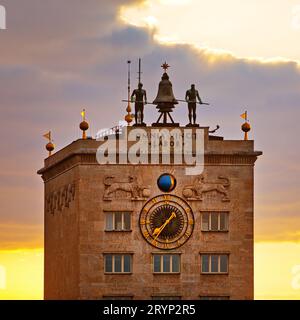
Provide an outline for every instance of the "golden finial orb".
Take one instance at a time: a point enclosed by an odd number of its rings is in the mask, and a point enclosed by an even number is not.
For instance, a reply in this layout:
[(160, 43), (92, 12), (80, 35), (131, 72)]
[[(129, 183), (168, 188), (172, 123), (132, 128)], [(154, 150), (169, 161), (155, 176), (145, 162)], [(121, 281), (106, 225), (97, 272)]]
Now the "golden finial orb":
[(55, 148), (54, 144), (50, 141), (45, 145), (47, 146), (45, 146), (47, 151), (49, 152), (49, 156), (51, 156), (52, 152)]
[(52, 141), (51, 135), (51, 131), (50, 131), (46, 133), (42, 136), (48, 140), (48, 142), (45, 147), (48, 152), (49, 152), (49, 156), (51, 156), (52, 152), (55, 148), (55, 146)]
[(129, 127), (130, 124), (133, 120), (133, 118), (131, 114), (129, 113), (125, 116), (124, 120), (125, 118), (125, 120), (128, 124)]
[(246, 122), (242, 124), (241, 128), (244, 133), (245, 133), (244, 140), (248, 140), (248, 133), (251, 129), (251, 126), (249, 122)]
[(80, 129), (83, 131), (87, 131), (89, 129), (89, 125), (87, 121), (82, 121), (80, 124)]
[(82, 118), (82, 122), (80, 123), (79, 128), (83, 131), (82, 135), (82, 139), (85, 140), (87, 139), (86, 132), (89, 128), (89, 125), (85, 118), (86, 113), (84, 108), (83, 111), (81, 113)]
[(124, 118), (128, 125), (129, 127), (130, 125), (133, 120), (133, 115), (131, 113), (132, 110), (129, 102), (128, 105), (126, 109), (127, 114), (126, 114)]

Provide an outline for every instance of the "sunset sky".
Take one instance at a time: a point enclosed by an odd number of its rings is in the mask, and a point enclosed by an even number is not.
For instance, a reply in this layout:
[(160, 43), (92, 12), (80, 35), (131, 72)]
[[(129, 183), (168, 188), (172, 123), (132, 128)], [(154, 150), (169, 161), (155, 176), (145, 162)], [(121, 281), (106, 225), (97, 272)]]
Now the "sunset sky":
[[(242, 139), (240, 114), (247, 109), (252, 127), (250, 137), (254, 139), (256, 149), (265, 152), (257, 161), (255, 171), (255, 298), (260, 299), (300, 299), (300, 163), (299, 137), (300, 99), (300, 0), (151, 0), (147, 1), (103, 0), (53, 0), (49, 1), (31, 0), (0, 0), (7, 13), (7, 30), (0, 30), (0, 132), (1, 136), (0, 169), (0, 299), (43, 299), (43, 182), (35, 172), (43, 166), (43, 159), (47, 156), (42, 135), (51, 128), (57, 151), (79, 137), (80, 112), (84, 106), (91, 126), (90, 135), (94, 135), (101, 128), (115, 125), (124, 117), (126, 106), (120, 101), (126, 97), (127, 60), (132, 59), (132, 81), (136, 86), (137, 58), (142, 57), (143, 69), (142, 79), (150, 100), (155, 98), (161, 74), (160, 64), (166, 60), (171, 66), (169, 73), (176, 97), (181, 100), (191, 83), (195, 83), (203, 99), (211, 103), (212, 107), (202, 109), (199, 116), (200, 125), (215, 127), (217, 123), (222, 127), (218, 133), (228, 139)], [(187, 121), (186, 108), (177, 108), (173, 116), (184, 125)], [(146, 121), (151, 124), (157, 113), (149, 107), (146, 111)]]

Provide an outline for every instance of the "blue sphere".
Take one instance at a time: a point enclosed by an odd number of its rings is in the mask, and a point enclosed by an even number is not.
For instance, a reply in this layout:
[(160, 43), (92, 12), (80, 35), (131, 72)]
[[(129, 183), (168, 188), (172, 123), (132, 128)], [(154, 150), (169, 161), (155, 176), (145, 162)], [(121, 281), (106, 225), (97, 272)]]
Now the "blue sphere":
[(163, 174), (158, 178), (157, 182), (159, 189), (164, 192), (170, 192), (174, 190), (176, 186), (176, 180), (174, 176), (170, 174)]

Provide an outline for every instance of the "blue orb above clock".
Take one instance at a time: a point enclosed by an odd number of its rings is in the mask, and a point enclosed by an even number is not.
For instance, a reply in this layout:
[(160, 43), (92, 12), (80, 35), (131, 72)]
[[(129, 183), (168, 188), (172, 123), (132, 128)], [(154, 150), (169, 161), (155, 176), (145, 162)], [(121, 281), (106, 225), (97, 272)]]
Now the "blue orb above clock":
[(176, 180), (174, 176), (170, 174), (165, 173), (160, 176), (157, 181), (157, 184), (160, 190), (164, 192), (170, 192), (174, 190), (176, 186)]

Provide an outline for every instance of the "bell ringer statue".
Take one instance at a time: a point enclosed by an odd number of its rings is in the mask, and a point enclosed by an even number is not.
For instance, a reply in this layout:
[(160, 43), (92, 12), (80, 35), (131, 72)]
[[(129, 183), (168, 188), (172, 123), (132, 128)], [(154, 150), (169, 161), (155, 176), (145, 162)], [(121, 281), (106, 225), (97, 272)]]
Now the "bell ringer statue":
[[(143, 122), (144, 118), (144, 104), (147, 104), (147, 99), (146, 90), (142, 89), (143, 88), (143, 84), (141, 83), (138, 84), (138, 89), (136, 89), (132, 92), (131, 99), (132, 102), (135, 102), (135, 125), (138, 125), (145, 126), (145, 123)], [(135, 96), (135, 100), (134, 98)]]
[[(188, 126), (196, 126), (196, 109), (197, 99), (198, 99), (200, 104), (204, 104), (203, 103), (199, 95), (199, 94), (198, 90), (195, 89), (195, 85), (193, 83), (191, 86), (191, 89), (187, 90), (186, 94), (185, 99), (188, 104), (188, 108), (189, 114), (188, 113), (189, 118), (189, 122)], [(192, 122), (192, 117), (193, 119), (193, 125)]]

